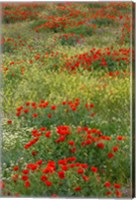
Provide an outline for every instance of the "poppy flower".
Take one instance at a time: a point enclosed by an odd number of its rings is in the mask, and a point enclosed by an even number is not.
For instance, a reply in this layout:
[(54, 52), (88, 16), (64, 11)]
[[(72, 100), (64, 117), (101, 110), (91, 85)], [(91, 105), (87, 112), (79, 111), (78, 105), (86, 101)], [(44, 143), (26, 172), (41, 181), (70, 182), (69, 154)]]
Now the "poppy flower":
[(60, 179), (64, 179), (65, 178), (65, 174), (64, 171), (60, 171), (59, 170), (58, 175)]
[(51, 105), (51, 110), (56, 110), (57, 107), (54, 105), (52, 107)]
[(114, 152), (118, 151), (118, 147), (116, 146), (115, 146), (112, 148)]
[(112, 153), (108, 153), (108, 158), (113, 158), (114, 156), (114, 154)]
[(52, 118), (52, 114), (48, 114), (48, 116), (47, 114), (48, 118)]
[(8, 124), (12, 124), (12, 120), (8, 120), (7, 122)]
[(115, 192), (117, 197), (121, 197), (122, 195), (122, 194), (119, 190), (115, 190), (117, 191)]
[(49, 131), (45, 133), (45, 136), (48, 138), (52, 137), (51, 136), (51, 132)]
[(35, 156), (39, 153), (36, 151), (32, 151), (31, 155), (32, 153), (32, 156)]
[(111, 191), (107, 191), (106, 194), (106, 196), (108, 196), (112, 194), (112, 192)]
[(47, 187), (48, 187), (52, 186), (52, 182), (46, 180), (45, 183)]
[(30, 187), (30, 182), (27, 180), (24, 184), (24, 185), (26, 188)]
[(114, 186), (114, 187), (118, 189), (122, 186), (119, 184), (115, 183)]
[(80, 191), (81, 189), (81, 187), (79, 186), (74, 189), (76, 191)]
[(43, 175), (42, 175), (40, 179), (42, 180), (40, 181), (44, 181), (43, 182), (47, 180), (47, 176)]
[(123, 140), (123, 136), (117, 136), (117, 140)]
[(110, 187), (111, 185), (111, 183), (109, 182), (105, 182), (104, 185), (106, 187)]
[(14, 171), (18, 171), (19, 167), (20, 166), (14, 166), (13, 169)]
[(89, 181), (89, 177), (84, 175), (82, 177), (84, 181), (88, 182)]
[(24, 181), (28, 180), (28, 176), (23, 175), (23, 176), (20, 178)]
[(26, 115), (29, 111), (29, 109), (25, 109), (24, 112)]
[(93, 166), (92, 165), (91, 170), (92, 172), (96, 173), (98, 170), (98, 168)]
[(35, 113), (31, 116), (34, 118), (38, 117), (38, 115), (39, 114)]
[(67, 143), (72, 146), (75, 144), (73, 140), (71, 140)]
[(77, 171), (78, 174), (83, 174), (84, 172), (85, 171), (81, 168), (80, 167)]
[(25, 169), (23, 170), (22, 171), (23, 174), (28, 174), (29, 172), (29, 170)]
[(104, 144), (102, 143), (98, 143), (97, 146), (98, 148), (103, 149), (104, 149)]

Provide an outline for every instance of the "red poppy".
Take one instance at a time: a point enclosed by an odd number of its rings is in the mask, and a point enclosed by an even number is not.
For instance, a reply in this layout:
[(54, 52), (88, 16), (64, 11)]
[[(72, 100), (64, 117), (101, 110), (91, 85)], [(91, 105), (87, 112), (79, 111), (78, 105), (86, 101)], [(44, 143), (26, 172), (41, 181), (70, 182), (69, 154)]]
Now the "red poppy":
[(89, 181), (89, 177), (84, 175), (82, 177), (84, 181), (88, 182)]
[(30, 104), (30, 102), (26, 102), (26, 106), (29, 106)]
[(111, 191), (107, 191), (106, 194), (108, 196), (112, 194), (112, 192)]
[(112, 153), (108, 153), (108, 158), (113, 158), (114, 156), (114, 154)]
[(105, 182), (104, 185), (106, 187), (110, 187), (111, 185), (111, 183), (109, 182)]
[(62, 165), (61, 168), (62, 170), (67, 171), (68, 170), (68, 166), (64, 165)]
[(71, 153), (75, 153), (76, 151), (76, 147), (72, 148), (70, 151)]
[(30, 187), (30, 182), (27, 180), (24, 185), (26, 188)]
[(24, 112), (26, 115), (29, 111), (29, 109), (25, 109)]
[(43, 182), (47, 180), (47, 176), (43, 175), (42, 175), (40, 179), (42, 180), (40, 181), (44, 181)]
[(92, 165), (91, 170), (92, 172), (96, 173), (98, 170), (98, 168), (93, 166)]
[(35, 156), (39, 153), (37, 151), (32, 151), (32, 156)]
[(5, 187), (5, 183), (2, 181), (0, 181), (0, 189), (4, 189)]
[(25, 169), (23, 170), (22, 171), (23, 174), (28, 174), (29, 172), (29, 170)]
[(64, 179), (65, 178), (65, 174), (64, 171), (60, 171), (59, 170), (58, 175), (60, 179)]
[(122, 193), (118, 190), (116, 190), (116, 195), (117, 197), (121, 197), (122, 195)]
[(114, 152), (118, 151), (118, 147), (116, 146), (115, 146), (112, 148)]
[(48, 187), (52, 186), (52, 182), (46, 180), (45, 183), (47, 187)]
[(83, 174), (84, 172), (85, 171), (81, 168), (80, 167), (77, 171), (78, 174)]
[(114, 187), (118, 189), (121, 188), (121, 185), (116, 183), (115, 182)]
[(42, 127), (41, 126), (40, 131), (45, 131), (46, 129), (46, 127)]
[(98, 148), (103, 149), (104, 149), (104, 144), (102, 143), (98, 143), (97, 146)]
[(72, 146), (75, 144), (73, 140), (71, 140), (67, 143)]
[(35, 118), (39, 116), (37, 115), (39, 114), (35, 113), (32, 115), (34, 119)]
[(52, 197), (58, 197), (57, 194), (52, 194)]
[(76, 191), (80, 191), (81, 189), (81, 187), (79, 186), (74, 189)]
[(20, 178), (24, 181), (28, 180), (28, 176), (23, 175), (23, 176)]
[(14, 171), (18, 171), (19, 167), (20, 166), (14, 166), (13, 169)]
[(12, 120), (8, 120), (7, 122), (8, 124), (12, 124)]
[(117, 136), (117, 140), (123, 140), (123, 136)]
[(38, 160), (36, 163), (36, 165), (42, 165), (43, 161), (42, 160)]
[(52, 137), (51, 136), (51, 132), (49, 131), (45, 133), (45, 136), (48, 138)]
[(90, 105), (90, 108), (94, 108), (94, 104), (92, 102)]
[(52, 114), (48, 114), (48, 116), (47, 114), (48, 118), (52, 118)]
[(62, 101), (62, 105), (66, 105), (68, 103), (64, 101), (63, 103)]
[(52, 106), (51, 107), (52, 110), (56, 110), (57, 107), (54, 105)]

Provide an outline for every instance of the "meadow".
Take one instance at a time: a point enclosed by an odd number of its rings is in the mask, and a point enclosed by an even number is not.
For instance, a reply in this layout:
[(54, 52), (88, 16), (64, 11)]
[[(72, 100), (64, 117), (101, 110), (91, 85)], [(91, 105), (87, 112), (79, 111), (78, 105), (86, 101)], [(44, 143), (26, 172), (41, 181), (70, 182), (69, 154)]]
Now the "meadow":
[(131, 166), (130, 161), (131, 149), (130, 142), (131, 138), (130, 115), (130, 108), (131, 98), (130, 94), (131, 62), (130, 58), (133, 53), (131, 47), (131, 31), (132, 27), (131, 20), (132, 3), (128, 2), (114, 2), (106, 3), (102, 2), (78, 3), (71, 2), (59, 3), (53, 2), (47, 3), (40, 3), (2, 3), (2, 37), (1, 41), (2, 51), (2, 75), (3, 87), (1, 91), (3, 116), (2, 153), (2, 173), (0, 185), (1, 191), (1, 196), (22, 197), (104, 197), (115, 197), (119, 198), (126, 197), (131, 197)]

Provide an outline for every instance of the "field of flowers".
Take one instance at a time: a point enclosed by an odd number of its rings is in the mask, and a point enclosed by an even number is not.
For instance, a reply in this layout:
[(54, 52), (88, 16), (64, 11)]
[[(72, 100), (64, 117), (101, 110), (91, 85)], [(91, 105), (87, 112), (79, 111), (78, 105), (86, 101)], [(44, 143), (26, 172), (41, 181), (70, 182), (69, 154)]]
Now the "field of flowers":
[(131, 197), (131, 172), (130, 157), (131, 153), (130, 142), (131, 137), (130, 122), (130, 78), (132, 75), (130, 71), (131, 64), (130, 59), (132, 52), (130, 39), (132, 26), (131, 21), (132, 2), (88, 3), (79, 3), (69, 2), (61, 3), (52, 2), (48, 3), (2, 3), (2, 36), (1, 40), (2, 52), (2, 66), (3, 90), (1, 94), (3, 98), (3, 127), (2, 150), (2, 175), (0, 183), (1, 193), (2, 196), (23, 197), (27, 196), (42, 197), (119, 197)]

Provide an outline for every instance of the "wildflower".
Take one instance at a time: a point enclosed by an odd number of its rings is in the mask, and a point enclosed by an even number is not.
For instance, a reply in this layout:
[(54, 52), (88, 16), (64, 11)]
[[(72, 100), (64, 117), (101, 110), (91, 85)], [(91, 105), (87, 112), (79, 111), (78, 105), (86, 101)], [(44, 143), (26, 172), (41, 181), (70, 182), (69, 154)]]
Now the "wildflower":
[(110, 187), (111, 185), (111, 183), (109, 182), (105, 182), (104, 185), (106, 187)]
[(113, 158), (114, 156), (114, 154), (112, 153), (108, 153), (108, 158)]
[(89, 181), (89, 177), (84, 175), (82, 177), (84, 181), (88, 182)]
[(107, 191), (106, 194), (108, 196), (112, 194), (112, 192), (111, 191)]
[(30, 182), (27, 180), (24, 185), (26, 188), (30, 187)]
[(29, 106), (30, 104), (30, 102), (26, 102), (26, 106)]
[(81, 187), (79, 186), (74, 189), (76, 191), (80, 191), (81, 189)]
[(41, 160), (39, 160), (35, 163), (38, 165), (42, 165), (43, 161)]
[(51, 105), (51, 110), (56, 110), (56, 106), (54, 104), (52, 107)]
[(90, 105), (90, 108), (94, 108), (94, 104), (92, 102)]
[(24, 112), (26, 115), (29, 111), (29, 109), (25, 109)]
[(36, 113), (35, 112), (32, 116), (34, 117), (32, 118), (35, 118), (39, 115)]
[(58, 197), (57, 194), (52, 194), (52, 197)]
[(12, 120), (8, 120), (7, 122), (8, 124), (12, 124)]
[(4, 189), (5, 187), (5, 183), (2, 181), (0, 181), (0, 189)]
[(118, 189), (122, 186), (119, 184), (115, 183), (114, 186), (114, 187)]
[(45, 131), (46, 129), (46, 127), (42, 127), (41, 126), (40, 131)]
[(23, 176), (20, 178), (24, 181), (28, 180), (28, 176), (23, 175)]
[(59, 170), (58, 175), (60, 179), (64, 179), (65, 178), (65, 174), (64, 171), (60, 171)]
[(69, 168), (65, 165), (61, 166), (61, 169), (65, 171), (69, 170), (67, 169)]
[(115, 190), (117, 191), (115, 192), (117, 197), (121, 197), (122, 195), (122, 194), (119, 190)]
[(48, 118), (52, 118), (52, 114), (48, 114), (48, 116), (47, 114)]
[(52, 186), (52, 182), (46, 180), (45, 183), (47, 187), (48, 187)]
[(19, 167), (20, 166), (14, 166), (13, 169), (14, 171), (18, 171)]
[(85, 171), (81, 168), (80, 167), (77, 171), (78, 174), (83, 174), (84, 172)]
[(28, 174), (29, 172), (29, 170), (25, 169), (23, 170), (22, 171), (23, 174)]
[(98, 170), (98, 168), (93, 166), (92, 165), (91, 170), (92, 172), (96, 173)]
[(45, 133), (45, 136), (48, 138), (52, 137), (51, 136), (51, 132), (49, 131)]
[(97, 146), (98, 148), (103, 149), (104, 149), (104, 144), (102, 143), (98, 143)]
[(114, 152), (118, 151), (118, 147), (116, 146), (115, 146), (112, 148)]
[(71, 140), (67, 143), (72, 146), (74, 145), (74, 141), (72, 140)]
[(44, 181), (43, 182), (47, 180), (47, 176), (43, 175), (42, 175), (40, 179), (42, 180), (40, 181)]
[(36, 151), (32, 151), (31, 155), (32, 153), (32, 156), (35, 156), (39, 153)]
[(123, 136), (117, 136), (117, 140), (123, 140)]

